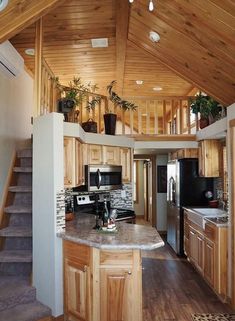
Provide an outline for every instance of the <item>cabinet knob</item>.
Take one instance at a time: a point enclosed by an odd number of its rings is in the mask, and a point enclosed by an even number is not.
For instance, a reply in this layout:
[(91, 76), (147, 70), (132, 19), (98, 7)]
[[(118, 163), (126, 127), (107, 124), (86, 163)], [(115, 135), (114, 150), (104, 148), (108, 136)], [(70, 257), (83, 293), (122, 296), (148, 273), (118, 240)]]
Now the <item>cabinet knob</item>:
[(126, 272), (128, 275), (131, 275), (132, 273), (133, 272), (130, 271)]
[(83, 272), (86, 272), (87, 271), (87, 267), (86, 264), (83, 268)]
[(73, 182), (70, 180), (68, 180), (68, 183), (71, 184)]

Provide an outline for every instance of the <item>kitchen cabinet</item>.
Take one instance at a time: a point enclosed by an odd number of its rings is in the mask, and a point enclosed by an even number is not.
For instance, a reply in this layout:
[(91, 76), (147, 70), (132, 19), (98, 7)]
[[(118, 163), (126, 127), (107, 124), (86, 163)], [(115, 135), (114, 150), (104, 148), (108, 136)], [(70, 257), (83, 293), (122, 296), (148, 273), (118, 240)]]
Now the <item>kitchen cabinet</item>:
[(87, 154), (85, 148), (86, 150), (85, 144), (82, 144), (77, 138), (75, 141), (75, 170), (76, 182), (76, 186), (79, 186), (85, 184), (85, 176), (84, 165), (86, 161)]
[(214, 286), (214, 282), (215, 266), (214, 259), (215, 261), (215, 246), (213, 242), (207, 239), (206, 238), (205, 245), (205, 261), (204, 272), (204, 276), (211, 285)]
[(227, 227), (218, 227), (212, 223), (208, 222), (205, 223), (205, 228), (203, 229), (189, 219), (187, 214), (187, 210), (185, 210), (184, 217), (184, 252), (188, 259), (196, 268), (215, 291), (222, 299), (226, 299), (227, 293)]
[(90, 144), (88, 145), (87, 146), (87, 152), (88, 160), (88, 164), (96, 165), (99, 164), (103, 164), (103, 154), (102, 145), (94, 145)]
[[(85, 246), (76, 245), (70, 242), (66, 242), (64, 245), (64, 299), (65, 305), (64, 310), (65, 320), (79, 321), (81, 320), (86, 321), (90, 321), (90, 312), (89, 308), (90, 304), (90, 280), (89, 253), (90, 255), (89, 247)], [(76, 251), (78, 251), (82, 254), (78, 257)]]
[(113, 165), (120, 165), (120, 152), (119, 147), (111, 146), (103, 146), (103, 162), (104, 164)]
[(64, 313), (66, 321), (118, 321), (142, 321), (142, 270), (140, 250), (103, 250), (65, 240), (63, 241), (64, 255)]
[(198, 148), (183, 148), (185, 149), (181, 149), (171, 153), (170, 156), (170, 160), (180, 159), (185, 158), (198, 158)]
[(64, 140), (64, 186), (67, 187), (71, 187), (75, 186), (75, 138), (67, 137), (65, 137)]
[(132, 166), (133, 162), (132, 155), (132, 150), (129, 148), (120, 148), (120, 163), (122, 166), (122, 176), (123, 182), (131, 182), (132, 174)]
[(219, 177), (220, 175), (220, 160), (221, 148), (221, 144), (219, 140), (213, 140), (204, 140), (199, 142), (199, 175), (205, 177)]

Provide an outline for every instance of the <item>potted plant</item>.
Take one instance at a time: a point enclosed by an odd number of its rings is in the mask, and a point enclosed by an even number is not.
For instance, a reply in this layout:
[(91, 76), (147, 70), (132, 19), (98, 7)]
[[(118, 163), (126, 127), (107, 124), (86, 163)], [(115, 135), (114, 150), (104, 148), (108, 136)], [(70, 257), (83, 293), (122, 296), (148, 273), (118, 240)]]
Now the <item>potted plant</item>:
[[(69, 82), (68, 87), (64, 86), (61, 85), (58, 77), (55, 78), (56, 84), (61, 94), (62, 98), (59, 99), (58, 104), (58, 111), (64, 113), (67, 117), (64, 118), (68, 118), (67, 114), (74, 111), (76, 107), (81, 105), (82, 101), (86, 98), (88, 93), (97, 89), (97, 85), (91, 85), (91, 83), (90, 82), (87, 86), (83, 84), (80, 77), (78, 77), (74, 76), (73, 80)], [(78, 110), (77, 113), (79, 112)]]
[[(109, 95), (108, 98), (114, 105), (119, 107), (123, 109), (124, 111), (129, 110), (136, 110), (137, 106), (133, 103), (125, 100), (121, 98), (113, 91), (113, 87), (116, 83), (115, 79), (107, 86), (107, 90)], [(108, 107), (108, 105), (106, 105), (105, 114), (103, 115), (104, 117), (105, 133), (109, 135), (115, 135), (117, 115), (111, 111)], [(86, 108), (90, 111), (94, 109), (96, 105), (100, 102), (101, 98), (100, 96), (95, 96), (88, 104)]]
[[(116, 83), (115, 79), (107, 86), (108, 95), (109, 94), (108, 98), (114, 105), (119, 107), (125, 111), (128, 110), (136, 110), (137, 106), (133, 103), (123, 99), (118, 96), (116, 92), (113, 91), (113, 87)], [(110, 112), (107, 107), (106, 113), (104, 115), (105, 132), (106, 134), (115, 135), (116, 127), (116, 123), (117, 115), (111, 112)]]
[(196, 114), (200, 113), (199, 127), (202, 129), (203, 128), (214, 122), (215, 120), (219, 119), (221, 111), (221, 105), (216, 101), (208, 95), (203, 95), (200, 91), (199, 94), (194, 98), (190, 99), (190, 107), (192, 111), (192, 113)]

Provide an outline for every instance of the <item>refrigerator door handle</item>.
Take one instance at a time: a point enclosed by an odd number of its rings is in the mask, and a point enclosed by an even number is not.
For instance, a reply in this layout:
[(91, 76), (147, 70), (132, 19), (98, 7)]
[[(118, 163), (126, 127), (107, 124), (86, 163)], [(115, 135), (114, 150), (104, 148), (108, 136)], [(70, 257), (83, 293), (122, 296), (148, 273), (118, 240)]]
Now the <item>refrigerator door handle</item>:
[(171, 205), (175, 205), (176, 184), (174, 179), (172, 176), (169, 180), (169, 200)]

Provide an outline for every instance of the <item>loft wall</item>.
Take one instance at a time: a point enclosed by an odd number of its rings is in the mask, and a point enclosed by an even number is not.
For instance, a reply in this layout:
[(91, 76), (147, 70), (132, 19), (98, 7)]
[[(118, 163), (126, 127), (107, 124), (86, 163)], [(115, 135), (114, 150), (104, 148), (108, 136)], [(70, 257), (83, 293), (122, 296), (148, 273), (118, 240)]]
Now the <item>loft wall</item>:
[(17, 77), (13, 79), (11, 78), (7, 78), (0, 70), (0, 206), (2, 201), (2, 195), (6, 181), (7, 175), (13, 154), (13, 151), (19, 146), (24, 145), (26, 139), (30, 139), (32, 128), (30, 119), (32, 114), (33, 100), (33, 79), (24, 71)]

